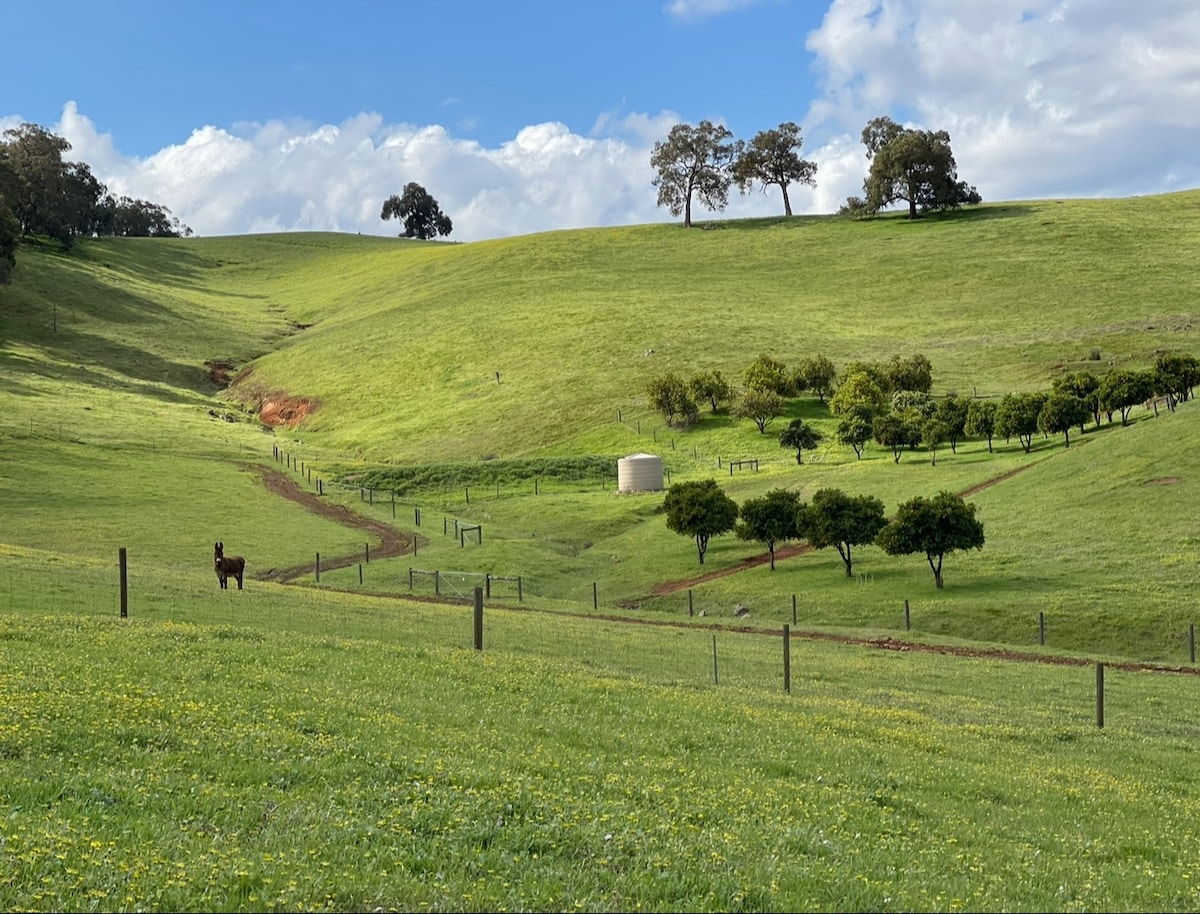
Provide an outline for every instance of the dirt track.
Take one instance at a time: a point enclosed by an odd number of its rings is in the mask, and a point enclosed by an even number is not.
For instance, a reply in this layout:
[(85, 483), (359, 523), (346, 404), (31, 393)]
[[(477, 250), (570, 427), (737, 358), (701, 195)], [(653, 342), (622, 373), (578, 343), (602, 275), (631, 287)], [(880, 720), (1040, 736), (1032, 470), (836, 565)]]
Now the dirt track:
[[(391, 526), (363, 516), (343, 506), (329, 503), (314, 493), (306, 491), (287, 473), (272, 467), (245, 466), (259, 473), (268, 491), (300, 504), (310, 511), (375, 538), (379, 542), (371, 546), (372, 554), (381, 557), (394, 557), (413, 550), (413, 538)], [(1097, 661), (1085, 658), (1069, 658), (1002, 649), (942, 646), (884, 638), (860, 638), (794, 630), (791, 637), (859, 645), (897, 651), (914, 651), (959, 656), (1057, 665), (1090, 666)], [(779, 638), (779, 632), (749, 627), (729, 627), (721, 624), (641, 619), (631, 617), (532, 609), (527, 607), (508, 607), (523, 611), (601, 619), (630, 624), (707, 629)], [(720, 577), (762, 565), (770, 560), (770, 553), (763, 553), (733, 565), (687, 579), (661, 583), (653, 589), (653, 595), (665, 595)], [(312, 572), (313, 564), (307, 563), (293, 568), (271, 569), (253, 575), (254, 579), (287, 583)], [(1121, 670), (1141, 670), (1200, 675), (1200, 666), (1177, 666), (1148, 663), (1116, 663), (1108, 665)], [(1034, 465), (1035, 461), (988, 480), (960, 493), (965, 497), (1002, 482)], [(322, 558), (322, 568), (340, 568), (357, 564), (361, 557), (358, 552), (346, 556)], [(776, 561), (804, 553), (810, 549), (806, 544), (776, 550)], [(406, 594), (402, 599), (450, 603), (461, 601), (440, 597), (423, 597)]]

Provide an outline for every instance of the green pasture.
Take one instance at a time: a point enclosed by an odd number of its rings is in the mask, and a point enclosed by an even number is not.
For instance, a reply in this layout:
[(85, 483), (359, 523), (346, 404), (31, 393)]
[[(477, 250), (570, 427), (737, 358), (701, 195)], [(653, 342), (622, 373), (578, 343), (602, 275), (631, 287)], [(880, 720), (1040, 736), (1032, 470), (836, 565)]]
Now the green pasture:
[[(0, 614), (5, 661), (0, 677), (2, 799), (0, 905), (9, 910), (591, 910), (848, 910), (1195, 910), (1198, 899), (1194, 856), (1200, 800), (1195, 763), (1197, 677), (1104, 670), (1104, 727), (1097, 726), (1097, 674), (1091, 665), (1018, 664), (793, 641), (789, 692), (783, 690), (781, 640), (485, 610), (487, 645), (474, 651), (469, 620), (458, 608), (413, 605), (373, 637), (308, 634), (271, 622), (121, 620), (111, 615)], [(312, 613), (380, 612), (369, 600), (333, 595), (324, 608), (305, 590), (292, 601)]]
[[(0, 747), (0, 906), (16, 910), (888, 910), (1194, 910), (1193, 760), (1200, 427), (1194, 402), (1060, 438), (962, 443), (901, 456), (869, 445), (861, 459), (833, 440), (834, 419), (814, 396), (798, 396), (764, 434), (723, 409), (683, 431), (648, 409), (642, 387), (653, 374), (719, 368), (732, 383), (757, 355), (847, 361), (923, 353), (933, 362), (935, 390), (983, 397), (1046, 388), (1064, 370), (1149, 366), (1160, 352), (1200, 353), (1197, 192), (1134, 199), (996, 204), (918, 223), (804, 217), (563, 232), (463, 245), (323, 234), (81, 241), (69, 254), (39, 243), (22, 247), (11, 285), (0, 287)], [(940, 592), (923, 557), (856, 548), (851, 578), (832, 548), (753, 565), (763, 545), (716, 536), (701, 565), (693, 542), (667, 530), (660, 493), (617, 494), (617, 459), (639, 451), (661, 455), (670, 481), (713, 477), (739, 503), (775, 488), (877, 495), (889, 512), (914, 495), (969, 492), (987, 536), (982, 551), (947, 555)], [(218, 590), (211, 555), (215, 540), (247, 558), (246, 590)], [(256, 408), (281, 396), (309, 400), (310, 416), (296, 427), (264, 425)], [(799, 465), (777, 434), (795, 416), (827, 434)], [(390, 557), (353, 517), (393, 526), (416, 546)], [(490, 574), (485, 651), (472, 646), (472, 596)], [(280, 474), (327, 509), (324, 514), (266, 488), (265, 475)], [(1109, 722), (1096, 727), (1094, 664), (1109, 666)], [(909, 642), (947, 652), (879, 651), (834, 640)], [(966, 651), (1018, 651), (1045, 663), (956, 658)], [(792, 691), (782, 691), (782, 626), (791, 630)], [(120, 618), (119, 551), (126, 555), (128, 618)], [(1181, 671), (1132, 672), (1133, 662)]]

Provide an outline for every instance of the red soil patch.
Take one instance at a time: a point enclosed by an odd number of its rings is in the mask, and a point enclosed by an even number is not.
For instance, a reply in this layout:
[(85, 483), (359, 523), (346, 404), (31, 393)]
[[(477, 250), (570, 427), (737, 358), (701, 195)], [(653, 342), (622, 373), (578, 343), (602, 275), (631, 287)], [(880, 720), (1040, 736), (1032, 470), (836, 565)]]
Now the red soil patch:
[(315, 404), (307, 398), (289, 397), (282, 394), (268, 395), (262, 400), (258, 413), (260, 421), (267, 426), (274, 427), (282, 425), (293, 428), (301, 422), (315, 409)]

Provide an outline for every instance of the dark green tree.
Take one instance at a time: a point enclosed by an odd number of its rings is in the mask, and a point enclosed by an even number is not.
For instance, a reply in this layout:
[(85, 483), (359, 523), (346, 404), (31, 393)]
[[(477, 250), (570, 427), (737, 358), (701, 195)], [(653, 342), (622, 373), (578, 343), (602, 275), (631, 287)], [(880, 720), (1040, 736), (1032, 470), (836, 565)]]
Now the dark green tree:
[(920, 441), (930, 452), (931, 465), (936, 465), (936, 450), (949, 436), (948, 430), (944, 422), (936, 418), (929, 418), (920, 427)]
[(734, 393), (732, 388), (719, 370), (711, 370), (694, 375), (688, 382), (689, 393), (698, 401), (705, 401), (710, 404), (712, 413), (716, 413), (721, 404), (731, 399)]
[(969, 403), (964, 433), (970, 436), (986, 438), (990, 454), (993, 449), (993, 437), (995, 433), (995, 418), (998, 405), (996, 401), (973, 399)]
[(743, 149), (732, 166), (732, 174), (742, 194), (755, 183), (761, 184), (764, 192), (771, 185), (780, 187), (786, 216), (793, 216), (787, 187), (794, 183), (815, 187), (816, 164), (801, 158), (799, 153), (802, 143), (800, 127), (792, 122), (784, 122), (777, 128), (759, 132)]
[(740, 508), (740, 520), (735, 531), (739, 539), (760, 542), (768, 549), (770, 556), (770, 570), (775, 570), (775, 553), (777, 543), (798, 539), (798, 517), (801, 504), (798, 494), (784, 489), (773, 489), (760, 497), (748, 499)]
[(937, 589), (943, 589), (942, 565), (944, 556), (957, 550), (982, 549), (984, 542), (983, 524), (976, 518), (976, 506), (965, 502), (961, 496), (943, 490), (938, 496), (928, 498), (919, 496), (901, 505), (896, 514), (878, 534), (874, 542), (890, 555), (924, 553), (933, 572)]
[(1152, 372), (1126, 369), (1114, 369), (1102, 377), (1097, 392), (1097, 396), (1100, 408), (1108, 413), (1110, 422), (1114, 412), (1119, 412), (1122, 426), (1128, 425), (1128, 416), (1132, 408), (1145, 402), (1154, 395), (1154, 378)]
[(16, 263), (15, 254), (19, 244), (20, 236), (20, 225), (8, 206), (4, 197), (0, 194), (0, 285), (7, 284), (11, 281), (11, 275)]
[(442, 212), (437, 200), (428, 193), (424, 187), (415, 182), (409, 182), (405, 186), (401, 195), (392, 195), (384, 202), (381, 212), (381, 219), (387, 221), (394, 217), (404, 221), (404, 237), (429, 240), (439, 236), (448, 236), (452, 231), (452, 219)]
[(684, 215), (684, 227), (692, 227), (691, 210), (693, 196), (710, 209), (720, 211), (727, 206), (729, 188), (732, 180), (731, 169), (741, 150), (741, 141), (733, 141), (733, 134), (725, 127), (703, 119), (697, 128), (683, 122), (672, 127), (665, 141), (656, 142), (649, 160), (656, 173), (653, 183), (658, 190), (657, 205), (666, 207), (673, 216)]
[(698, 420), (699, 410), (689, 391), (689, 387), (680, 376), (673, 372), (668, 372), (651, 378), (647, 384), (646, 392), (651, 405), (656, 411), (663, 415), (669, 425), (677, 425), (685, 428)]
[(1064, 433), (1066, 448), (1070, 445), (1069, 437), (1071, 428), (1077, 425), (1082, 426), (1092, 414), (1091, 409), (1085, 401), (1064, 390), (1053, 390), (1045, 399), (1038, 415), (1038, 429), (1047, 434)]
[(760, 434), (765, 434), (766, 426), (775, 418), (783, 414), (785, 406), (783, 398), (778, 394), (772, 391), (751, 389), (744, 392), (735, 407), (734, 414), (736, 418), (749, 418), (757, 425)]
[(899, 463), (903, 450), (918, 445), (921, 440), (921, 416), (915, 412), (907, 415), (892, 412), (875, 415), (872, 420), (872, 437), (879, 444), (892, 450), (895, 463)]
[(672, 484), (665, 497), (664, 507), (668, 529), (681, 535), (694, 537), (698, 551), (700, 564), (703, 564), (710, 538), (735, 530), (739, 510), (736, 502), (721, 490), (714, 479)]
[(823, 355), (817, 356), (800, 360), (794, 375), (797, 390), (809, 390), (816, 394), (823, 404), (827, 398), (832, 392), (838, 376), (833, 362)]
[(849, 214), (858, 209), (874, 214), (898, 201), (908, 202), (909, 218), (914, 219), (924, 213), (956, 208), (964, 204), (979, 204), (982, 199), (975, 188), (958, 180), (957, 169), (947, 132), (905, 128), (886, 117), (878, 117), (869, 122), (861, 134), (871, 166), (864, 182), (864, 199), (851, 198), (842, 212)]
[(57, 240), (65, 247), (70, 247), (72, 238), (72, 220), (63, 156), (71, 147), (69, 142), (37, 125), (25, 123), (4, 132), (7, 160), (15, 181), (15, 196), (9, 201), (18, 220), (22, 235), (47, 235)]
[(852, 411), (842, 416), (838, 423), (836, 430), (837, 442), (852, 447), (857, 459), (861, 459), (865, 445), (872, 437), (872, 417), (870, 412), (864, 409)]
[(1038, 418), (1047, 395), (1042, 392), (1030, 393), (1004, 395), (997, 407), (994, 419), (994, 433), (1008, 439), (1016, 435), (1026, 453), (1031, 452), (1033, 435), (1039, 431)]
[(1079, 426), (1081, 435), (1085, 431), (1084, 426), (1088, 417), (1094, 418), (1095, 426), (1099, 427), (1101, 420), (1101, 411), (1098, 398), (1099, 378), (1089, 370), (1084, 369), (1069, 372), (1052, 381), (1052, 391), (1061, 391), (1069, 394), (1083, 401), (1087, 407), (1087, 411)]
[(946, 426), (946, 435), (951, 447), (952, 452), (956, 453), (958, 441), (964, 436), (971, 401), (951, 391), (940, 402), (939, 400), (934, 416)]
[(1173, 410), (1176, 404), (1190, 399), (1194, 386), (1200, 382), (1200, 361), (1195, 356), (1172, 353), (1165, 353), (1156, 358), (1153, 369), (1156, 380), (1156, 391), (1168, 397), (1168, 408)]
[(802, 464), (802, 450), (815, 448), (824, 437), (822, 433), (815, 428), (804, 423), (802, 419), (798, 418), (792, 420), (779, 436), (780, 447), (795, 448), (797, 463)]
[(872, 544), (886, 524), (883, 502), (873, 496), (850, 496), (835, 487), (816, 491), (810, 503), (801, 508), (799, 520), (799, 535), (817, 550), (835, 545), (843, 561), (847, 577), (853, 577), (851, 546)]

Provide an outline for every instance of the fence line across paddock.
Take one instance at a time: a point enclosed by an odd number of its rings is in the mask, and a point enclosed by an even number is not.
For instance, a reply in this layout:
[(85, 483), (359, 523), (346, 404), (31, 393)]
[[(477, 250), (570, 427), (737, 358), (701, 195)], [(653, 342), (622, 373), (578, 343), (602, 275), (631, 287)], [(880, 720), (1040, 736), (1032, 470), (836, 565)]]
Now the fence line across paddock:
[[(683, 627), (589, 616), (584, 613), (546, 611), (546, 624), (575, 634), (538, 641), (529, 637), (528, 610), (500, 604), (486, 608), (482, 584), (470, 589), (468, 600), (406, 607), (403, 612), (390, 612), (383, 598), (306, 587), (302, 602), (288, 585), (262, 583), (243, 592), (211, 589), (204, 595), (196, 594), (194, 582), (167, 578), (154, 571), (140, 571), (121, 546), (117, 563), (80, 562), (66, 568), (52, 581), (31, 574), (16, 556), (0, 554), (0, 611), (8, 616), (1, 624), (19, 628), (19, 616), (30, 603), (64, 619), (82, 614), (134, 625), (139, 621), (215, 626), (218, 637), (254, 639), (254, 628), (449, 648), (466, 648), (587, 662), (589, 666), (671, 681), (725, 687), (780, 690), (790, 694), (819, 685), (826, 676), (820, 669), (798, 669), (793, 659), (798, 641), (812, 645), (820, 634), (795, 631), (785, 622), (779, 630), (748, 631), (699, 625)], [(1064, 670), (1078, 690), (1071, 715), (1074, 726), (1120, 724), (1121, 708), (1136, 708), (1137, 673), (1181, 674), (1182, 668), (1150, 665), (1127, 671), (1126, 664), (1044, 658), (1045, 665)], [(116, 595), (114, 564), (120, 570), (121, 598)], [(981, 668), (981, 675), (994, 676), (995, 664)], [(1194, 625), (1188, 633), (1194, 663)], [(826, 642), (830, 650), (856, 647)], [(1200, 675), (1186, 677), (1200, 690)], [(607, 634), (599, 641), (593, 636), (600, 626)], [(62, 600), (70, 601), (70, 612), (61, 610)], [(893, 688), (903, 691), (902, 674)], [(1117, 714), (1108, 713), (1115, 696)], [(463, 581), (472, 575), (456, 573)]]

